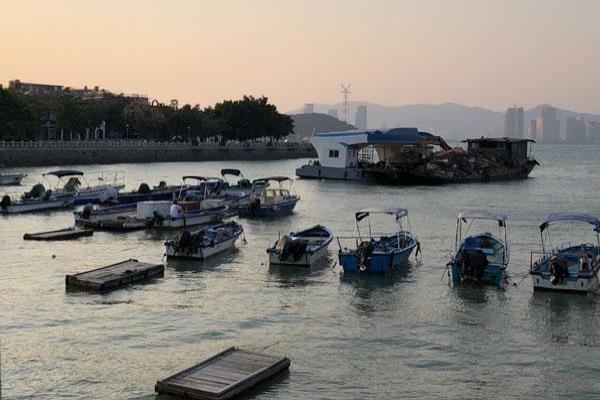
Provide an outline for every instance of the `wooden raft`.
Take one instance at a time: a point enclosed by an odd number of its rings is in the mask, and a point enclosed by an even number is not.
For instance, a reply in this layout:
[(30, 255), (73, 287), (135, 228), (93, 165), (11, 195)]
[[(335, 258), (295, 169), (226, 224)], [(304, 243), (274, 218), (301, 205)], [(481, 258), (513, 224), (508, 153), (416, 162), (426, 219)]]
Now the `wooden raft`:
[(228, 399), (238, 395), (259, 383), (289, 368), (290, 358), (251, 352), (232, 347), (209, 358), (194, 366), (156, 383), (155, 391), (160, 394), (168, 394), (187, 399), (213, 400)]
[(134, 259), (130, 259), (115, 264), (73, 275), (66, 275), (66, 283), (67, 287), (75, 287), (88, 290), (99, 291), (109, 290), (124, 286), (133, 283), (164, 276), (164, 265), (144, 263)]
[(51, 231), (30, 234), (26, 233), (23, 237), (24, 240), (51, 241), (65, 240), (69, 240), (85, 236), (93, 236), (93, 230), (89, 229), (83, 229), (72, 227), (69, 228)]

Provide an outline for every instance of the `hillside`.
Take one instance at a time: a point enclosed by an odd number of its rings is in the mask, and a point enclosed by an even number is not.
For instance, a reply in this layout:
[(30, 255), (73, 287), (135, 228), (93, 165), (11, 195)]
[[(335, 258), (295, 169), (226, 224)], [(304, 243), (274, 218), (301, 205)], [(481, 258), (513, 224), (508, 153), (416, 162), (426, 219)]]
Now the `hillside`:
[(354, 126), (346, 123), (326, 114), (316, 113), (312, 113), (308, 114), (297, 114), (291, 115), (294, 122), (294, 134), (297, 140), (302, 140), (303, 137), (309, 136), (314, 133), (341, 131), (356, 129)]

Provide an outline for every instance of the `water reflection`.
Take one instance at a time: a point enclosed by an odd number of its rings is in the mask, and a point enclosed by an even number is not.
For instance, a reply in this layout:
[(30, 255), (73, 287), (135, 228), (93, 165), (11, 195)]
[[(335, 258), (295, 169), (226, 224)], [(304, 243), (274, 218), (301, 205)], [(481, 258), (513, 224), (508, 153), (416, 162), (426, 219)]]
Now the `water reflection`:
[(166, 266), (180, 272), (192, 272), (197, 273), (205, 271), (213, 270), (221, 265), (225, 265), (234, 262), (241, 252), (236, 246), (234, 248), (224, 251), (206, 259), (182, 258), (168, 258), (166, 262)]
[(331, 272), (335, 264), (335, 263), (331, 254), (326, 254), (328, 255), (317, 261), (317, 263), (310, 267), (287, 265), (269, 265), (268, 274), (275, 278), (282, 288), (286, 288), (306, 286), (319, 282), (315, 278), (321, 277), (327, 273)]

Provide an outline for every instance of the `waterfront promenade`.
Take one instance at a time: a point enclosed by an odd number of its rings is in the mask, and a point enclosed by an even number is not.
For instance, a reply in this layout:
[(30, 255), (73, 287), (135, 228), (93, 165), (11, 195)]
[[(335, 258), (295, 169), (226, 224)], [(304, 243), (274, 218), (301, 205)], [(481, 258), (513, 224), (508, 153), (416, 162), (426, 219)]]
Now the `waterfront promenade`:
[(224, 145), (217, 143), (202, 143), (193, 146), (190, 142), (162, 142), (147, 140), (111, 140), (95, 141), (87, 140), (85, 141), (0, 141), (0, 167), (48, 166), (76, 164), (82, 165), (93, 164), (135, 163), (186, 161), (269, 160), (315, 157), (316, 153), (310, 144), (300, 143), (234, 143), (230, 142)]

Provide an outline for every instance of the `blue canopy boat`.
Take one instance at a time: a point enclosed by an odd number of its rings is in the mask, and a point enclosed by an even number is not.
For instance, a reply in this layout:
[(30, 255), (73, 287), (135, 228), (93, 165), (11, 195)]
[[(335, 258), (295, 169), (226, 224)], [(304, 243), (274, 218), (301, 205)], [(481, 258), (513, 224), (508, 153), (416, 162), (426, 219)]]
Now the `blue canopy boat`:
[[(255, 216), (259, 217), (270, 216), (274, 216), (292, 213), (294, 208), (300, 197), (291, 193), (293, 182), (292, 178), (280, 176), (271, 177), (253, 180), (252, 189), (248, 201), (244, 204), (240, 205), (238, 210), (240, 217), (250, 217)], [(282, 182), (290, 182), (289, 188), (283, 188)], [(271, 187), (270, 181), (279, 183), (277, 188)]]
[[(600, 266), (600, 220), (593, 216), (585, 214), (567, 213), (558, 213), (549, 215), (540, 226), (540, 231), (542, 248), (541, 252), (537, 251), (531, 252), (530, 274), (532, 278), (534, 290), (545, 291), (555, 291), (587, 294), (597, 290), (599, 286), (598, 273)], [(570, 241), (554, 248), (546, 249), (549, 241), (549, 226), (559, 222), (561, 223), (576, 222), (591, 224), (596, 235), (596, 244), (579, 244), (573, 245)]]
[[(454, 249), (451, 261), (448, 263), (453, 283), (470, 282), (480, 284), (494, 285), (499, 288), (505, 287), (507, 278), (506, 271), (509, 262), (510, 254), (507, 238), (507, 215), (485, 211), (466, 211), (459, 214), (457, 220)], [(473, 223), (478, 220), (496, 221), (500, 231), (498, 236), (488, 232), (467, 235)], [(463, 233), (463, 225), (467, 226)]]
[[(413, 249), (417, 248), (418, 253), (420, 245), (417, 239), (411, 232), (407, 209), (399, 208), (371, 208), (360, 210), (355, 213), (357, 237), (338, 237), (339, 251), (339, 261), (345, 272), (358, 272), (381, 273), (394, 269), (406, 263)], [(376, 235), (371, 231), (371, 222), (369, 218), (371, 214), (386, 214), (394, 217), (396, 226), (395, 232), (386, 234)], [(355, 249), (341, 246), (339, 239), (355, 239)], [(364, 218), (368, 220), (369, 235), (364, 237), (361, 232), (360, 223)], [(404, 222), (408, 225), (408, 231), (403, 228)]]

